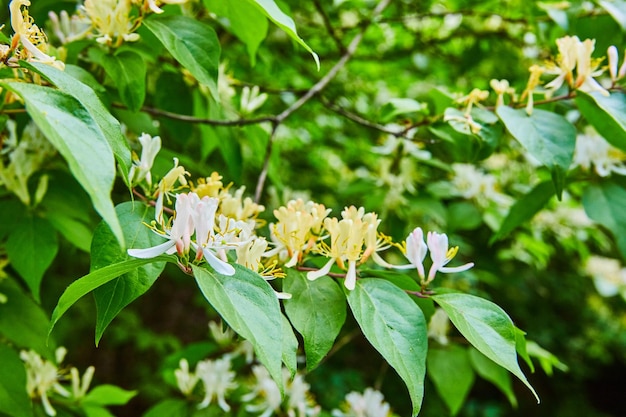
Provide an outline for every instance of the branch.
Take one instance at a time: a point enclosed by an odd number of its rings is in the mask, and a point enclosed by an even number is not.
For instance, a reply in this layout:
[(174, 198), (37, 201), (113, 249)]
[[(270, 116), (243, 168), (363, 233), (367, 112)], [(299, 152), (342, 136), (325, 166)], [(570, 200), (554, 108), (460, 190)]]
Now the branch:
[(330, 21), (329, 17), (326, 13), (321, 4), (319, 0), (314, 0), (313, 3), (316, 9), (321, 16), (325, 27), (330, 37), (332, 38), (338, 49), (342, 54), (346, 54), (346, 48), (338, 37), (336, 32)]

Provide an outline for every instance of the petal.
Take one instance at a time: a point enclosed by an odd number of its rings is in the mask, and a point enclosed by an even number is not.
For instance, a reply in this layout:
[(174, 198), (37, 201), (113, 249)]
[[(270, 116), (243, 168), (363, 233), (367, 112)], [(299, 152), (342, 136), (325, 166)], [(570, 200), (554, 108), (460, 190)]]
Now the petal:
[(461, 266), (455, 267), (442, 267), (438, 269), (440, 272), (445, 273), (452, 273), (465, 271), (473, 267), (475, 263), (468, 263)]
[(170, 249), (175, 246), (175, 240), (168, 240), (168, 241), (153, 247), (142, 249), (128, 249), (127, 252), (130, 256), (137, 258), (146, 259), (153, 258), (166, 252)]
[(335, 258), (331, 258), (322, 268), (316, 271), (311, 271), (307, 273), (307, 279), (311, 281), (326, 275), (329, 273), (332, 266), (335, 262)]
[(349, 261), (349, 265), (347, 273), (344, 282), (345, 287), (349, 290), (354, 290), (356, 282), (356, 262), (354, 261)]
[(235, 274), (235, 270), (233, 266), (219, 259), (212, 253), (210, 249), (204, 247), (202, 250), (204, 257), (212, 268), (218, 273), (223, 274), (221, 275), (231, 276)]

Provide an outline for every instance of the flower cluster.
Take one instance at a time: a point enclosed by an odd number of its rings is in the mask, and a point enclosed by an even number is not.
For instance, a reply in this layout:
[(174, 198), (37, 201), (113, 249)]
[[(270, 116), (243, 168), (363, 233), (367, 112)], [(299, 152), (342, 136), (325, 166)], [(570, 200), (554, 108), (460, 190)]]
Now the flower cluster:
[(355, 392), (351, 392), (347, 394), (345, 400), (344, 411), (337, 410), (333, 410), (332, 417), (387, 417), (391, 416), (390, 405), (384, 401), (382, 393), (371, 388), (366, 388), (363, 393)]
[(12, 66), (17, 66), (17, 60), (24, 60), (34, 62), (39, 62), (52, 65), (60, 69), (64, 69), (64, 63), (52, 56), (48, 55), (49, 46), (47, 37), (43, 31), (35, 24), (34, 20), (29, 14), (27, 7), (31, 4), (29, 0), (12, 0), (9, 5), (11, 20), (11, 26), (14, 32), (10, 45), (0, 44), (0, 61)]
[[(160, 147), (160, 138), (143, 134), (139, 139), (143, 148), (140, 157), (135, 156), (128, 180), (131, 185), (141, 185), (148, 196), (155, 199), (155, 219), (149, 227), (167, 240), (153, 247), (128, 249), (128, 255), (139, 258), (151, 258), (163, 254), (177, 254), (181, 268), (189, 273), (189, 262), (198, 263), (204, 260), (217, 272), (226, 275), (235, 275), (235, 269), (229, 262), (227, 251), (234, 250), (237, 263), (257, 272), (267, 280), (285, 276), (280, 267), (308, 269), (307, 278), (313, 280), (330, 274), (334, 265), (344, 272), (344, 286), (349, 290), (355, 289), (358, 267), (370, 259), (383, 268), (416, 269), (423, 289), (432, 282), (437, 272), (458, 272), (472, 268), (472, 263), (453, 268), (445, 266), (457, 253), (458, 247), (448, 248), (448, 236), (430, 231), (427, 238), (428, 244), (424, 243), (421, 228), (416, 228), (402, 245), (393, 243), (391, 239), (378, 231), (381, 220), (375, 212), (366, 213), (363, 207), (347, 206), (341, 213), (341, 218), (329, 217), (331, 210), (313, 201), (293, 200), (273, 211), (276, 221), (269, 224), (271, 243), (257, 234), (257, 230), (263, 223), (256, 218), (265, 209), (244, 195), (243, 187), (232, 193), (229, 186), (224, 186), (221, 175), (214, 172), (209, 177), (198, 180), (196, 184), (187, 181), (188, 172), (174, 160), (174, 167), (154, 186), (150, 171)], [(411, 264), (396, 266), (385, 261), (379, 253), (394, 246), (400, 248)], [(314, 254), (329, 258), (320, 269), (312, 269), (303, 265)], [(426, 277), (422, 263), (429, 249), (433, 263)], [(173, 215), (166, 220), (167, 204), (175, 198)], [(277, 292), (278, 298), (290, 298), (289, 294)], [(181, 192), (188, 187), (191, 191)], [(192, 250), (196, 255), (190, 256)]]
[[(34, 351), (20, 351), (20, 357), (24, 362), (26, 369), (27, 383), (26, 388), (30, 397), (39, 399), (47, 415), (55, 417), (57, 413), (50, 402), (49, 396), (53, 393), (59, 394), (63, 397), (75, 400), (79, 400), (84, 397), (89, 389), (95, 370), (93, 366), (88, 367), (81, 379), (77, 368), (73, 367), (69, 369), (69, 378), (67, 375), (67, 371), (61, 370), (52, 362), (44, 359)], [(65, 348), (60, 347), (56, 350), (55, 355), (56, 363), (60, 364), (63, 360), (67, 352)], [(63, 386), (62, 382), (69, 379), (72, 386), (70, 390)]]

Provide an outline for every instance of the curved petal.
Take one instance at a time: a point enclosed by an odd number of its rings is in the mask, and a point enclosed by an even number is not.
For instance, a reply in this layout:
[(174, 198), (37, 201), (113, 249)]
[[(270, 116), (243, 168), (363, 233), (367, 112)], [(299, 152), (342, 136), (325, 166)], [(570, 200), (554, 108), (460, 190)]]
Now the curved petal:
[(311, 271), (307, 273), (307, 279), (311, 281), (326, 275), (329, 273), (332, 266), (335, 262), (335, 258), (331, 258), (322, 268), (316, 271)]
[(127, 252), (130, 256), (137, 258), (146, 259), (153, 258), (166, 252), (175, 246), (175, 240), (168, 240), (168, 241), (153, 247), (141, 249), (128, 249)]
[(235, 270), (233, 266), (219, 259), (207, 248), (203, 248), (202, 251), (204, 257), (212, 268), (218, 273), (223, 275), (230, 276), (235, 275)]
[(475, 263), (468, 263), (461, 266), (455, 267), (442, 267), (438, 269), (440, 272), (445, 273), (452, 273), (465, 271), (473, 267)]

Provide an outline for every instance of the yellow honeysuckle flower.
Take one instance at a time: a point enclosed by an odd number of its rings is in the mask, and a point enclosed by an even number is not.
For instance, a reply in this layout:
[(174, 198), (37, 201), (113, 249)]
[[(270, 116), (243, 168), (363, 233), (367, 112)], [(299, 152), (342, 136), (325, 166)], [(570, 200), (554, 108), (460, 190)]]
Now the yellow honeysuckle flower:
[(132, 5), (130, 0), (85, 0), (83, 7), (88, 17), (91, 19), (92, 25), (99, 35), (96, 41), (103, 44), (119, 46), (124, 41), (131, 42), (139, 40), (139, 35), (132, 32), (135, 28), (135, 23), (134, 19), (131, 15)]

